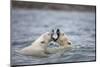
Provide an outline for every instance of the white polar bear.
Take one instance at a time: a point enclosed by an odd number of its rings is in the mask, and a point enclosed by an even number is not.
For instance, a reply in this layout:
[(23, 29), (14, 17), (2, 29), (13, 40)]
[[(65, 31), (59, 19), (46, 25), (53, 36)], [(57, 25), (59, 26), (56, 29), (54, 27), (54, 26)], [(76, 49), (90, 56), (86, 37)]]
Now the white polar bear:
[(43, 34), (35, 41), (29, 46), (24, 48), (19, 52), (26, 55), (39, 56), (46, 56), (47, 58), (48, 54), (46, 54), (46, 51), (48, 44), (51, 40), (51, 33), (49, 32), (47, 32)]

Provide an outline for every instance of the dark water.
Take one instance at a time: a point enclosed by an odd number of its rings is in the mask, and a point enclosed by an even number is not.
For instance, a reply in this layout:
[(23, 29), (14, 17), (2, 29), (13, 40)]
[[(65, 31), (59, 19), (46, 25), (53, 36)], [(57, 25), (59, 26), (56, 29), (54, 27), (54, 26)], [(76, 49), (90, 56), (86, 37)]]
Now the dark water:
[[(11, 24), (12, 28), (11, 29), (11, 41), (12, 39), (11, 46), (12, 46), (11, 50), (11, 60), (13, 65), (22, 65), (37, 64), (54, 63), (70, 62), (87, 61), (91, 61), (95, 60), (95, 27), (95, 12), (91, 12), (89, 11), (85, 12), (77, 11), (61, 11), (45, 10), (27, 9), (12, 9), (11, 16), (12, 16), (11, 21), (12, 21)], [(50, 56), (52, 57), (44, 58), (34, 58), (30, 56), (25, 56), (18, 53), (19, 50), (29, 45), (37, 38), (42, 34), (45, 32), (49, 31), (53, 28), (55, 28), (55, 27), (60, 29), (64, 31), (69, 37), (73, 44), (72, 44), (74, 48), (70, 51), (69, 52), (65, 52), (63, 56), (55, 55)]]

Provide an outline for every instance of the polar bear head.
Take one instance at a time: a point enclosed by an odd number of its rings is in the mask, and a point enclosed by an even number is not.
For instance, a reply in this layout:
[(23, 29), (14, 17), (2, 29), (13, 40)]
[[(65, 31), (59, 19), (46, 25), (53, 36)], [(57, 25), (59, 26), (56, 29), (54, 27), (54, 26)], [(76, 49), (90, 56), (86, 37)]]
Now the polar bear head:
[(44, 33), (40, 36), (38, 37), (40, 38), (36, 39), (37, 40), (32, 43), (35, 44), (43, 46), (47, 46), (50, 41), (52, 40), (51, 37), (51, 32), (46, 32)]
[(42, 39), (41, 43), (45, 42), (46, 43), (47, 43), (51, 41), (51, 32), (47, 32), (41, 35)]
[(54, 41), (57, 41), (55, 42), (59, 43), (60, 46), (67, 47), (71, 46), (71, 42), (68, 37), (64, 32), (62, 32), (58, 29), (56, 30), (57, 38), (52, 37)]

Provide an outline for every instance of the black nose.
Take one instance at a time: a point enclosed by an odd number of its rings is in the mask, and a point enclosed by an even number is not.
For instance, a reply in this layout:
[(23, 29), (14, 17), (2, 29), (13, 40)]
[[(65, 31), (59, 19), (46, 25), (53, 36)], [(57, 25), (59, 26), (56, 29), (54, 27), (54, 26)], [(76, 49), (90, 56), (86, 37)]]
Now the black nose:
[(69, 42), (68, 41), (68, 45), (71, 45), (73, 43)]

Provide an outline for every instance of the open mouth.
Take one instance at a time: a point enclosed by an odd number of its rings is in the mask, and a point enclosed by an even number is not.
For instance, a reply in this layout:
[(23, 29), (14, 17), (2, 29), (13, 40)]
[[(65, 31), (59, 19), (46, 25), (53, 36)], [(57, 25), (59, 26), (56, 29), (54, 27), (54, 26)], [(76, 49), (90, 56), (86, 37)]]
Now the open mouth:
[(60, 33), (60, 30), (58, 28), (55, 33), (54, 29), (53, 28), (51, 37), (53, 41), (57, 41), (59, 37)]

